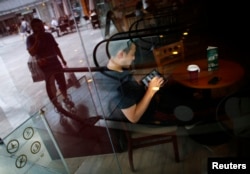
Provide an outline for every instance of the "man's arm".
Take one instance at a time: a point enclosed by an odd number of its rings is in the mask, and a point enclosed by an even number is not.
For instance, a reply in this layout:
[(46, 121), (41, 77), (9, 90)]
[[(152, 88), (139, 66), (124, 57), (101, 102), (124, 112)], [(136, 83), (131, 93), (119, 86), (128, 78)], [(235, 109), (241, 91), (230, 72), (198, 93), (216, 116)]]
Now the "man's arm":
[(26, 43), (27, 47), (27, 49), (30, 55), (32, 56), (36, 55), (38, 47), (39, 47), (39, 42), (35, 37), (29, 36), (27, 39)]
[(138, 122), (141, 117), (147, 109), (150, 103), (150, 102), (154, 95), (159, 89), (159, 88), (163, 83), (164, 82), (163, 78), (159, 77), (154, 77), (150, 82), (147, 90), (145, 94), (139, 103), (135, 104), (128, 108), (122, 110), (123, 113), (130, 122), (134, 123)]
[(57, 45), (56, 48), (55, 48), (58, 56), (59, 56), (63, 64), (66, 66), (67, 64), (65, 60), (59, 47)]

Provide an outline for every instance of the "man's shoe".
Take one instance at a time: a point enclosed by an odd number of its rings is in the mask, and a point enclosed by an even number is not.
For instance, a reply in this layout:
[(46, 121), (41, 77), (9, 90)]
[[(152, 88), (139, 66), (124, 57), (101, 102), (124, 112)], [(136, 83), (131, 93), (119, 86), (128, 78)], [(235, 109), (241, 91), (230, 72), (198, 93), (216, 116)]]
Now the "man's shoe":
[(0, 145), (3, 145), (4, 143), (1, 137), (0, 139)]
[(76, 113), (75, 104), (68, 98), (64, 98), (66, 99), (63, 99), (64, 104), (67, 109), (68, 110), (73, 113)]
[(68, 98), (64, 98), (66, 99), (63, 99), (64, 104), (68, 107), (74, 107), (74, 103)]

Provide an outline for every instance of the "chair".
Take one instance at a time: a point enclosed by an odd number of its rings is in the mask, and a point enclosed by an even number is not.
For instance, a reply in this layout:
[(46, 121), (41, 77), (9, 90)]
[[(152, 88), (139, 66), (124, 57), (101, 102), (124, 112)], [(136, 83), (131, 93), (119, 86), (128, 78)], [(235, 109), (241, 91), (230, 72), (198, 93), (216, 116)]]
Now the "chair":
[[(125, 136), (125, 141), (119, 144), (122, 145), (126, 142), (127, 145), (130, 170), (135, 171), (133, 160), (133, 155), (134, 149), (150, 146), (166, 143), (172, 143), (174, 149), (175, 159), (178, 163), (179, 159), (179, 154), (176, 134), (177, 126), (165, 126), (167, 125), (162, 126), (154, 124), (133, 124), (129, 122), (113, 120), (112, 118), (119, 119), (124, 117), (121, 110), (117, 108), (117, 105), (120, 100), (115, 92), (111, 90), (118, 86), (116, 84), (120, 85), (120, 81), (116, 79), (109, 77), (104, 77), (106, 73), (96, 73), (94, 77), (95, 83), (98, 90), (99, 88), (99, 96), (102, 101), (107, 101), (100, 103), (103, 109), (103, 113), (106, 119), (99, 120), (96, 126), (106, 127), (110, 129), (111, 132), (121, 132), (123, 137)], [(120, 137), (112, 137), (116, 140), (120, 140)], [(116, 144), (116, 142), (113, 143)]]
[(91, 15), (91, 22), (93, 29), (100, 28), (100, 22), (98, 17), (95, 13), (94, 15)]
[(174, 65), (174, 63), (184, 61), (185, 56), (184, 53), (184, 48), (183, 41), (181, 40), (177, 42), (176, 42), (166, 45), (156, 48), (153, 49), (153, 53), (158, 69), (159, 72), (163, 74), (166, 74), (166, 65), (170, 65), (170, 64)]
[(83, 25), (85, 27), (87, 28), (85, 29), (89, 29), (88, 25), (89, 27), (90, 25), (90, 29), (92, 25), (90, 20), (88, 16), (83, 16), (83, 18), (85, 22)]
[(175, 157), (175, 161), (178, 162), (180, 161), (179, 156), (178, 146), (176, 134), (177, 127), (175, 126), (167, 127), (163, 127), (143, 125), (124, 123), (123, 126), (125, 129), (126, 136), (128, 143), (128, 153), (130, 169), (135, 173), (135, 169), (133, 159), (133, 151), (138, 148), (140, 148), (167, 143), (172, 143), (173, 145), (174, 153)]
[(219, 122), (220, 126), (232, 135), (237, 140), (238, 150), (237, 155), (240, 156), (249, 156), (250, 152), (249, 147), (248, 149), (250, 142), (250, 97), (249, 88), (245, 88), (237, 92), (225, 97), (220, 103), (218, 106), (217, 111), (217, 119)]
[(249, 89), (243, 89), (223, 97), (219, 102), (215, 110), (215, 117), (210, 120), (205, 121), (197, 125), (189, 131), (189, 135), (192, 139), (201, 144), (205, 147), (211, 152), (217, 155), (225, 155), (249, 156), (250, 152), (249, 150), (250, 138), (250, 96)]
[(177, 126), (166, 126), (150, 125), (138, 124), (134, 124), (127, 122), (116, 121), (110, 120), (105, 120), (101, 119), (96, 125), (97, 126), (104, 126), (110, 128), (114, 130), (118, 130), (122, 129), (124, 132), (126, 137), (127, 143), (128, 153), (129, 163), (131, 171), (135, 172), (135, 169), (133, 159), (133, 153), (135, 149), (166, 143), (172, 143), (173, 145), (174, 153), (175, 157), (175, 161), (178, 162), (180, 161), (179, 154), (177, 139), (176, 134)]

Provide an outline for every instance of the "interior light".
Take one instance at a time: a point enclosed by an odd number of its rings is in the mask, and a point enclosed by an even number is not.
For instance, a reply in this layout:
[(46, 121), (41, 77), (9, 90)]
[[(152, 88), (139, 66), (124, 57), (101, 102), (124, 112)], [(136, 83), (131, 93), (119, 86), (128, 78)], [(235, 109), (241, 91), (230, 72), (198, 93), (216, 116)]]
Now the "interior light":
[(188, 32), (184, 32), (183, 35), (188, 35)]
[(173, 55), (177, 55), (178, 53), (178, 51), (173, 51), (172, 53)]

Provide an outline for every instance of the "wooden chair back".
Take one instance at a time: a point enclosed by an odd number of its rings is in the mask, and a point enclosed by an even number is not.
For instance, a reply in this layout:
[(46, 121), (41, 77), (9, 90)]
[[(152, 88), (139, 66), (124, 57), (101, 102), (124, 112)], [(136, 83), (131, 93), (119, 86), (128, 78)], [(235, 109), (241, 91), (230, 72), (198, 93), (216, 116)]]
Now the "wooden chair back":
[(183, 41), (181, 40), (177, 42), (176, 42), (156, 48), (153, 49), (153, 53), (158, 69), (159, 72), (163, 74), (166, 74), (166, 68), (169, 68), (168, 65), (183, 61), (184, 61), (185, 56), (184, 53), (184, 48)]

